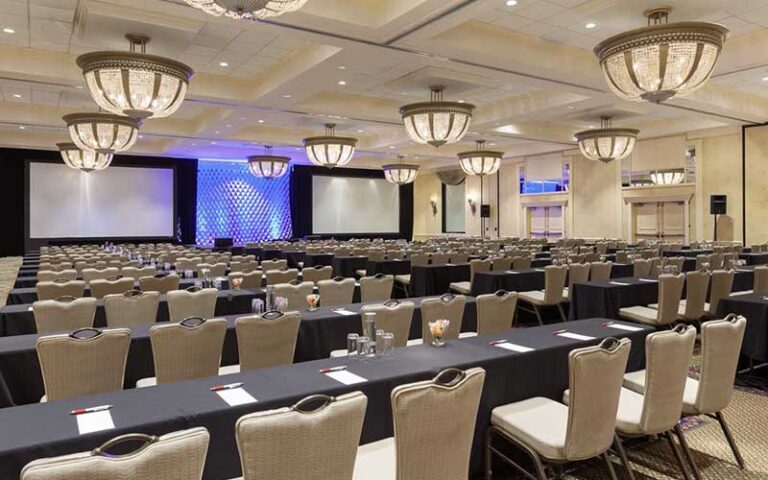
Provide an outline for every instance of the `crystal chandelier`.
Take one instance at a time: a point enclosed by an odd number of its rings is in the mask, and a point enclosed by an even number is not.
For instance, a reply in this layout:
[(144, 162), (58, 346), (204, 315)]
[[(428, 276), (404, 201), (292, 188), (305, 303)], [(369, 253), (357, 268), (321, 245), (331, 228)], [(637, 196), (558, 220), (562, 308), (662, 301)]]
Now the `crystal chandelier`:
[(63, 119), (67, 124), (71, 139), (78, 148), (88, 151), (93, 151), (104, 154), (112, 154), (130, 149), (136, 141), (141, 120), (111, 114), (99, 113), (77, 113), (65, 115)]
[(652, 183), (656, 185), (673, 185), (682, 183), (684, 179), (684, 172), (677, 170), (658, 170), (650, 174)]
[(112, 154), (107, 154), (90, 151), (81, 150), (78, 146), (73, 143), (58, 143), (57, 146), (59, 148), (63, 161), (68, 167), (86, 172), (102, 170), (106, 169), (111, 163), (113, 157)]
[(575, 134), (576, 139), (582, 155), (591, 160), (600, 161), (604, 163), (608, 163), (614, 160), (620, 160), (630, 155), (633, 150), (639, 130), (622, 128), (611, 128), (610, 117), (601, 117), (601, 128), (582, 131)]
[(125, 37), (131, 42), (130, 52), (112, 51), (102, 51), (83, 54), (76, 59), (77, 64), (82, 70), (89, 90), (96, 103), (102, 108), (110, 112), (135, 118), (159, 118), (166, 117), (174, 113), (182, 103), (190, 80), (194, 73), (192, 69), (186, 65), (171, 59), (146, 54), (146, 45), (149, 41), (149, 37), (136, 34), (129, 34)]
[(394, 164), (387, 164), (382, 166), (386, 180), (391, 183), (403, 185), (413, 182), (417, 177), (419, 169), (418, 165), (402, 163), (403, 155), (398, 155), (398, 163)]
[(473, 151), (462, 152), (458, 154), (460, 165), (465, 174), (469, 175), (478, 176), (492, 175), (498, 171), (500, 167), (500, 163), (503, 156), (503, 152), (497, 151), (490, 151), (484, 149), (485, 140), (476, 140), (476, 149)]
[(668, 23), (669, 7), (645, 10), (644, 14), (648, 19), (648, 26), (619, 34), (603, 41), (595, 47), (594, 52), (598, 58), (608, 85), (615, 94), (624, 99), (636, 101), (644, 100), (659, 103), (672, 97), (686, 95), (701, 87), (710, 77), (727, 36), (728, 29), (720, 25), (701, 22), (686, 22)]
[(249, 19), (253, 20), (279, 16), (283, 14), (295, 11), (301, 8), (306, 2), (306, 0), (185, 0), (188, 5), (201, 10), (211, 15), (218, 16), (225, 16), (236, 19)]
[(305, 138), (303, 141), (308, 158), (313, 164), (330, 168), (339, 166), (343, 166), (349, 163), (355, 151), (357, 139), (350, 137), (341, 137), (335, 136), (335, 124), (330, 123), (325, 125), (325, 135), (321, 136)]
[(257, 155), (248, 157), (248, 164), (250, 172), (257, 177), (270, 179), (282, 177), (287, 173), (290, 157), (284, 156), (278, 156), (272, 155), (272, 146), (264, 146), (265, 151), (263, 155)]
[(431, 91), (431, 101), (405, 105), (399, 109), (408, 135), (415, 142), (422, 144), (429, 144), (435, 147), (460, 141), (469, 128), (474, 109), (474, 105), (464, 103), (443, 101), (443, 86), (432, 86)]

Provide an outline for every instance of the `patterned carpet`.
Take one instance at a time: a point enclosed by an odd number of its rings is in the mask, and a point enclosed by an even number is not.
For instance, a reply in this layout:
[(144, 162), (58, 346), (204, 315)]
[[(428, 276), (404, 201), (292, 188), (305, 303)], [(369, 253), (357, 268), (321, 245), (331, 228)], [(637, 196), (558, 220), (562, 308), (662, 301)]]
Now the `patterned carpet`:
[[(738, 468), (717, 422), (708, 418), (696, 418), (684, 423), (687, 439), (704, 479), (709, 480), (768, 480), (768, 390), (738, 387), (730, 405), (724, 413), (747, 465), (747, 469), (743, 471)], [(682, 478), (666, 441), (659, 440), (628, 445), (628, 454), (637, 480), (646, 480), (650, 479), (669, 480)], [(21, 261), (21, 257), (0, 258), (0, 304), (4, 305), (9, 291), (13, 286)], [(560, 478), (570, 480), (596, 480), (610, 478), (604, 464), (596, 462), (585, 462)], [(628, 478), (620, 466), (616, 465), (619, 478)], [(697, 364), (691, 368), (692, 377), (697, 374)], [(495, 478), (499, 480), (508, 480), (500, 476)], [(697, 356), (693, 362), (698, 363)]]

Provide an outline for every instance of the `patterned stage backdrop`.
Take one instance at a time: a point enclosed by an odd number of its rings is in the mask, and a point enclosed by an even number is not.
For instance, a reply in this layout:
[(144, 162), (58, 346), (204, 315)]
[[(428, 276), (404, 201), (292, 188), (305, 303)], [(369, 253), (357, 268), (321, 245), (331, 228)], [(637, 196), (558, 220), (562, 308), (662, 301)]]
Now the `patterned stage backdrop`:
[(211, 244), (216, 237), (232, 237), (236, 245), (251, 241), (259, 241), (292, 237), (292, 231), (289, 191), (290, 173), (279, 179), (261, 179), (251, 175), (246, 162), (207, 161), (201, 159), (198, 164), (197, 209), (197, 229), (196, 238), (197, 244)]

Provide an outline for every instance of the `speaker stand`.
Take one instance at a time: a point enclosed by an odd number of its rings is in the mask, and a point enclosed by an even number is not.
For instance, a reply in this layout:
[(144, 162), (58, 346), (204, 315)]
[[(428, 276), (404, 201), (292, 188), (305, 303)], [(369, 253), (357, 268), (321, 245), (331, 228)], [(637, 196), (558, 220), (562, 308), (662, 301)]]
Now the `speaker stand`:
[(717, 240), (717, 228), (718, 214), (713, 214), (714, 216), (714, 233), (713, 238), (716, 243)]

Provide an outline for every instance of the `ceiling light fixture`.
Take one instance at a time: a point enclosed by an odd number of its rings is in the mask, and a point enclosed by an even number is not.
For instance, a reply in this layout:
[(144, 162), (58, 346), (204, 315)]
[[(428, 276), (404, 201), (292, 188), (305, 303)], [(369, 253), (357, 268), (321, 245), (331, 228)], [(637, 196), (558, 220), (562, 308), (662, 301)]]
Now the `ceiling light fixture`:
[(16, 98), (22, 98), (22, 95), (20, 94), (13, 94), (13, 97)]
[(306, 0), (185, 0), (188, 5), (201, 10), (213, 16), (225, 16), (236, 19), (246, 19), (253, 20), (279, 16), (283, 14), (295, 11), (299, 9), (305, 4)]
[(658, 170), (650, 174), (652, 183), (656, 185), (673, 185), (682, 183), (685, 177), (684, 173), (679, 170)]
[(16, 33), (15, 30), (15, 29), (7, 27), (5, 28), (3, 28), (3, 32), (8, 34), (12, 34)]
[(338, 83), (338, 85), (344, 86), (347, 85), (347, 82), (343, 80), (340, 80)]
[(81, 68), (92, 97), (100, 107), (112, 113), (124, 115), (135, 118), (159, 118), (166, 117), (174, 113), (182, 103), (190, 80), (194, 73), (192, 69), (184, 64), (171, 59), (146, 54), (146, 45), (150, 39), (147, 35), (129, 34), (125, 36), (130, 42), (130, 52), (102, 51), (83, 54), (76, 59), (77, 65)]
[(310, 137), (303, 139), (305, 150), (308, 157), (311, 162), (316, 165), (331, 168), (348, 164), (351, 160), (355, 150), (357, 139), (350, 137), (339, 137), (335, 135), (335, 124), (329, 123), (325, 125), (325, 136)]
[(62, 118), (66, 124), (72, 140), (77, 147), (85, 151), (92, 151), (104, 154), (112, 154), (130, 149), (136, 141), (141, 120), (127, 117), (104, 113), (76, 113), (66, 115)]
[(404, 155), (398, 155), (398, 163), (394, 164), (387, 164), (382, 166), (386, 180), (391, 183), (399, 185), (404, 185), (412, 182), (416, 179), (420, 167), (417, 165), (403, 163)]
[(219, 66), (223, 67), (227, 67), (230, 65), (226, 62), (221, 62), (220, 61)]
[(85, 151), (80, 149), (73, 143), (58, 143), (57, 146), (59, 148), (63, 161), (68, 167), (86, 172), (86, 173), (106, 169), (111, 163), (113, 156), (110, 154), (105, 154), (92, 151)]
[(494, 174), (499, 170), (501, 160), (503, 156), (503, 152), (497, 151), (490, 151), (484, 149), (485, 140), (480, 139), (476, 141), (476, 149), (473, 151), (462, 152), (458, 154), (461, 168), (467, 175), (478, 176), (482, 176)]
[(415, 142), (422, 144), (429, 144), (435, 147), (460, 141), (469, 128), (474, 109), (474, 105), (456, 102), (443, 101), (443, 86), (431, 86), (431, 100), (427, 102), (422, 102), (401, 106), (400, 111), (407, 134)]
[(264, 155), (257, 155), (248, 157), (248, 166), (251, 173), (256, 177), (270, 179), (282, 177), (287, 173), (290, 157), (284, 156), (277, 156), (272, 154), (272, 146), (264, 145)]
[(630, 155), (634, 148), (639, 130), (623, 128), (611, 128), (610, 117), (604, 116), (601, 119), (601, 128), (582, 131), (575, 134), (575, 137), (582, 155), (591, 160), (599, 161), (604, 163), (608, 163), (614, 160), (620, 160)]
[(585, 24), (585, 28), (588, 29), (592, 29), (596, 28), (597, 24), (593, 22), (588, 22), (590, 23)]
[(518, 2), (517, 0), (506, 0), (506, 6), (515, 6), (519, 3)]
[(648, 26), (619, 34), (605, 40), (595, 47), (594, 52), (598, 59), (607, 83), (612, 91), (621, 98), (634, 101), (644, 100), (659, 103), (675, 96), (684, 96), (700, 88), (709, 78), (715, 66), (727, 36), (728, 29), (721, 25), (702, 22), (685, 22), (667, 23), (671, 7), (661, 7), (647, 10), (643, 13), (648, 18)]

